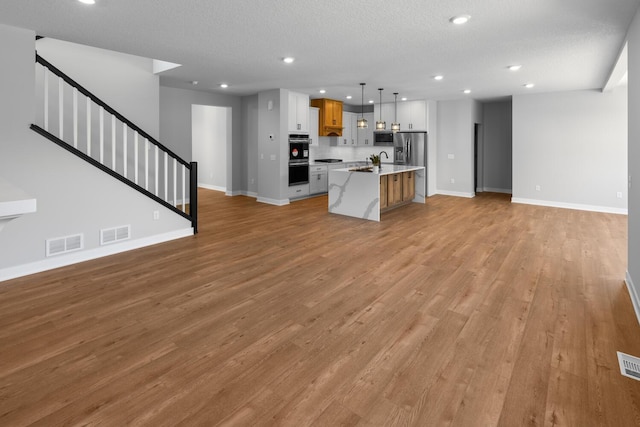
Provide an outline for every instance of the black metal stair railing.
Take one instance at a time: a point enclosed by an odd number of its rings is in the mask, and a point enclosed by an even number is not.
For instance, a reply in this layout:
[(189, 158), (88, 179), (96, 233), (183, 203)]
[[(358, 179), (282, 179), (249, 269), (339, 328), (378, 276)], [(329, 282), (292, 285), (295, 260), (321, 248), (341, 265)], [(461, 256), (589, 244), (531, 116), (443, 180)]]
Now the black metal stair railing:
[(127, 185), (191, 221), (194, 232), (197, 233), (197, 163), (184, 160), (92, 93), (36, 53), (36, 94), (43, 108), (38, 110), (36, 121), (41, 124), (31, 124), (31, 129), (71, 152)]

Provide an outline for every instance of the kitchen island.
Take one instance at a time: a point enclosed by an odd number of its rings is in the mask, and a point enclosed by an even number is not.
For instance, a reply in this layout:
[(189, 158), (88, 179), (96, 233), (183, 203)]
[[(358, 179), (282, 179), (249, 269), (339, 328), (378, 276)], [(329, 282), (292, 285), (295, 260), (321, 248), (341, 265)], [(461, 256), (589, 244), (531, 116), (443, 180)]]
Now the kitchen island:
[(426, 185), (426, 172), (424, 166), (407, 166), (384, 164), (378, 173), (364, 171), (360, 168), (342, 168), (329, 171), (328, 182), (328, 209), (330, 213), (340, 214), (373, 221), (380, 221), (381, 212), (414, 202), (419, 203), (425, 203)]

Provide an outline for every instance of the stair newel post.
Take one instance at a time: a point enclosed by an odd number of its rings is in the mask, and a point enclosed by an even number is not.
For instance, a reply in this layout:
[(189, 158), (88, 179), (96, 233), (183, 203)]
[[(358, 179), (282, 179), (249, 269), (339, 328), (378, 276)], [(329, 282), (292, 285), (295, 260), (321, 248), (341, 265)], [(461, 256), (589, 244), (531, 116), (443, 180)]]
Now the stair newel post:
[(198, 187), (198, 171), (197, 162), (190, 162), (190, 185), (189, 189), (190, 193), (190, 205), (189, 212), (192, 219), (192, 226), (194, 230), (194, 234), (198, 233), (197, 232), (197, 227), (198, 217), (197, 213), (198, 199), (197, 191)]

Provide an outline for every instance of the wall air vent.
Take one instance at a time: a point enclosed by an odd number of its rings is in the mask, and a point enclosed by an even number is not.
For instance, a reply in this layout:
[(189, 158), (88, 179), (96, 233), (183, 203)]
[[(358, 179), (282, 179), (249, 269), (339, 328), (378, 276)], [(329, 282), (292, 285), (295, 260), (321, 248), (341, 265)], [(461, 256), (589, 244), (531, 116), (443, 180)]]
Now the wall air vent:
[(620, 369), (622, 375), (640, 381), (640, 358), (639, 358), (625, 354), (626, 353), (617, 352)]
[(46, 255), (47, 257), (71, 252), (83, 249), (84, 244), (83, 234), (74, 235), (51, 239), (46, 240)]
[(100, 244), (103, 245), (114, 243), (124, 240), (130, 239), (130, 225), (121, 226), (107, 229), (102, 229), (100, 232)]

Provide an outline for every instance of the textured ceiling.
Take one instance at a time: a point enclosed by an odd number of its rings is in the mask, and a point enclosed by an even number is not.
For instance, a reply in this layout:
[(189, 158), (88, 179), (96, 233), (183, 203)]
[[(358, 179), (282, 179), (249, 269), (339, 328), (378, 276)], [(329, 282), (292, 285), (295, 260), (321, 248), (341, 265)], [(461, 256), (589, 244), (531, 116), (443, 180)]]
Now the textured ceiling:
[[(0, 23), (35, 30), (39, 35), (177, 63), (184, 66), (162, 73), (162, 85), (223, 92), (218, 83), (229, 83), (228, 94), (245, 95), (268, 89), (285, 88), (309, 93), (313, 97), (323, 96), (340, 99), (351, 93), (353, 104), (360, 104), (360, 82), (366, 82), (365, 99), (379, 100), (378, 87), (384, 87), (383, 101), (393, 101), (393, 91), (412, 99), (457, 99), (470, 96), (476, 99), (490, 99), (523, 93), (603, 88), (617, 60), (639, 0), (239, 0), (98, 0), (95, 6), (84, 5), (74, 0), (1, 0), (0, 5)], [(453, 26), (448, 19), (457, 14), (471, 14), (471, 20), (464, 26)], [(297, 60), (289, 66), (280, 62), (284, 56), (294, 56)], [(523, 64), (519, 72), (510, 72), (506, 67), (512, 64)], [(436, 82), (432, 77), (441, 73), (445, 79)], [(532, 90), (522, 86), (529, 82), (536, 84)], [(461, 93), (467, 88), (473, 90), (469, 96)], [(319, 95), (318, 89), (327, 89), (326, 95)], [(200, 81), (196, 88), (189, 83), (194, 80)]]

